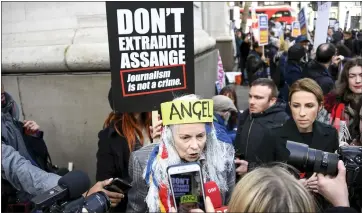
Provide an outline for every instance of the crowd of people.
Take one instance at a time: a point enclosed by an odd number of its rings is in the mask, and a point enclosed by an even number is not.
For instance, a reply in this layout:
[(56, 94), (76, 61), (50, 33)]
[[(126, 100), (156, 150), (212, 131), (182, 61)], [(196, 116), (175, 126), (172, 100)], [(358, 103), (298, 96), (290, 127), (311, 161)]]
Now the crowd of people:
[[(342, 35), (329, 29), (327, 42), (311, 49), (310, 42), (306, 36), (299, 36), (293, 40), (287, 31), (283, 39), (271, 37), (270, 44), (264, 48), (260, 46), (251, 35), (237, 32), (239, 65), (243, 75), (244, 83), (249, 86), (249, 108), (239, 110), (235, 85), (228, 85), (212, 98), (213, 104), (213, 115), (210, 121), (164, 125), (162, 118), (153, 124), (151, 112), (125, 113), (118, 112), (113, 108), (112, 87), (109, 92), (108, 97), (111, 111), (98, 135), (96, 178), (98, 182), (90, 191), (103, 190), (110, 199), (113, 212), (175, 212), (166, 171), (169, 166), (189, 162), (197, 162), (201, 165), (204, 181), (215, 181), (220, 189), (223, 204), (229, 206), (229, 212), (314, 212), (318, 211), (361, 212), (361, 194), (356, 193), (352, 200), (346, 180), (346, 169), (342, 161), (338, 162), (338, 175), (330, 176), (287, 165), (290, 152), (286, 147), (287, 141), (294, 141), (325, 152), (334, 153), (342, 146), (361, 146), (362, 112), (362, 60), (359, 46), (360, 40), (351, 38), (352, 33), (347, 31)], [(35, 121), (20, 121), (17, 104), (2, 86), (2, 146), (6, 148), (2, 152), (2, 186), (9, 190), (2, 191), (2, 198), (10, 202), (19, 202), (28, 201), (30, 197), (54, 186), (65, 171), (53, 166), (40, 128)], [(115, 193), (102, 188), (108, 184), (111, 178), (120, 178), (131, 183), (132, 187), (127, 193), (122, 191)], [(16, 172), (9, 172), (10, 166), (22, 170), (21, 174), (35, 166), (37, 175), (27, 180), (16, 177)], [(175, 101), (191, 102), (203, 99), (195, 94), (176, 97)], [(35, 186), (33, 190), (24, 189), (41, 178), (54, 180)], [(14, 165), (18, 161), (10, 160), (10, 154), (28, 163), (26, 168)], [(205, 208), (206, 212), (214, 212), (213, 204), (206, 198)], [(48, 173), (53, 175), (39, 175)]]

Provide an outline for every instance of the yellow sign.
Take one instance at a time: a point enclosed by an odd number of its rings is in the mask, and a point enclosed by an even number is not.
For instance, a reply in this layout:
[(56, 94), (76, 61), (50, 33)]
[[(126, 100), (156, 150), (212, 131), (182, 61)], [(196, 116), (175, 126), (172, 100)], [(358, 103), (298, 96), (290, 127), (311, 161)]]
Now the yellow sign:
[(298, 37), (301, 33), (300, 34), (300, 29), (292, 29), (292, 37)]
[(260, 39), (259, 44), (263, 45), (268, 44), (268, 29), (264, 30), (260, 29)]
[(292, 22), (292, 27), (291, 25), (292, 29), (292, 37), (298, 37), (301, 33), (300, 27), (300, 23), (298, 22)]
[(181, 204), (188, 203), (197, 203), (198, 201), (198, 200), (197, 196), (191, 195), (185, 195), (181, 197)]
[(302, 27), (304, 28), (301, 28), (301, 35), (307, 35), (307, 31), (306, 27)]
[(161, 104), (161, 110), (163, 125), (179, 124), (194, 123), (200, 123), (213, 122), (213, 101), (209, 99), (204, 99), (202, 100), (187, 101), (185, 100), (178, 100), (170, 102), (166, 102)]

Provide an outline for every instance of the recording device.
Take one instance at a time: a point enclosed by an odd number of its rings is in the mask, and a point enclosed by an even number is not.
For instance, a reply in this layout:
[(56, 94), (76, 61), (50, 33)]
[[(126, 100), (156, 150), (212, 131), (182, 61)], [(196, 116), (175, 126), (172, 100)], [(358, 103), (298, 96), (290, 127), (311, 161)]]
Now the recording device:
[(126, 193), (132, 188), (131, 184), (124, 180), (122, 179), (117, 178), (113, 179), (111, 183), (103, 188), (107, 190), (107, 191), (116, 192), (118, 192), (116, 193), (123, 191), (121, 192)]
[(221, 194), (219, 188), (215, 182), (213, 181), (209, 181), (211, 182), (207, 182), (204, 184), (205, 194), (207, 198), (207, 195), (210, 199), (214, 207), (216, 213), (222, 213), (227, 212), (228, 208), (227, 206), (222, 206), (222, 199)]
[(89, 178), (87, 174), (81, 171), (73, 171), (68, 173), (61, 178), (60, 178), (58, 182), (58, 186), (51, 189), (46, 192), (31, 199), (31, 202), (35, 204), (35, 209), (43, 209), (48, 207), (59, 201), (66, 201), (75, 199), (80, 197), (85, 192), (90, 188), (90, 182)]
[(85, 200), (83, 196), (75, 200), (70, 202), (66, 202), (60, 205), (53, 205), (48, 212), (57, 213), (104, 213), (108, 211), (110, 207), (111, 203), (109, 198), (108, 197), (104, 192), (100, 191), (89, 196)]
[(349, 188), (358, 189), (362, 189), (362, 146), (340, 146), (337, 152), (338, 154), (334, 153), (322, 152), (324, 151), (309, 148), (309, 146), (301, 143), (297, 143), (292, 141), (287, 141), (286, 146), (290, 153), (288, 160), (288, 164), (293, 166), (300, 170), (308, 172), (312, 172), (323, 173), (321, 174), (336, 176), (338, 172), (338, 161), (341, 160), (343, 161), (346, 168), (346, 181)]
[(188, 212), (192, 209), (201, 209), (205, 212), (205, 206), (204, 208), (205, 200), (205, 194), (202, 174), (200, 165), (197, 163), (184, 163), (182, 164), (176, 165), (168, 167), (167, 170), (168, 178), (172, 194), (173, 202), (175, 205), (175, 209), (179, 212)]
[(81, 171), (73, 171), (68, 173), (58, 180), (58, 186), (57, 186), (49, 190), (43, 194), (34, 197), (31, 201), (35, 205), (35, 209), (40, 210), (44, 212), (61, 213), (77, 213), (83, 212), (102, 213), (108, 211), (111, 203), (109, 199), (105, 193), (101, 192), (95, 193), (89, 196), (85, 200), (82, 194), (90, 188), (90, 182), (89, 178), (87, 174)]

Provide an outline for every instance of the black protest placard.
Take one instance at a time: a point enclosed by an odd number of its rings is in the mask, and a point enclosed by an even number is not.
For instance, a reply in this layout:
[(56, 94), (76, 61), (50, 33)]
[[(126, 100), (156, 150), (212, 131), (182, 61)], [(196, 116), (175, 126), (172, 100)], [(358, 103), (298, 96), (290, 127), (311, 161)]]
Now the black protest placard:
[(141, 112), (157, 110), (162, 102), (171, 101), (174, 97), (185, 93), (188, 94), (194, 93), (194, 59), (193, 2), (106, 2), (108, 36), (109, 42), (110, 62), (112, 81), (112, 88), (114, 104), (115, 109), (120, 112)]

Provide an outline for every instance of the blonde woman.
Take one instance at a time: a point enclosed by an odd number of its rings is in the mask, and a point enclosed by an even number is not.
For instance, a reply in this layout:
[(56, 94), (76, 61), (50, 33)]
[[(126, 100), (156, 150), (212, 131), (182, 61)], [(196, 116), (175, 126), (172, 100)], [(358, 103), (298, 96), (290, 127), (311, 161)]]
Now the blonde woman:
[[(316, 212), (319, 210), (311, 194), (306, 189), (287, 169), (280, 166), (275, 166), (271, 168), (259, 168), (245, 175), (242, 179), (235, 187), (230, 201), (228, 207), (228, 212)], [(321, 194), (332, 203), (334, 207), (349, 207), (347, 184), (346, 183), (346, 169), (344, 166), (342, 161), (339, 161), (338, 166), (339, 174), (335, 177), (326, 177), (320, 174), (318, 176), (318, 183), (319, 193)], [(353, 212), (353, 209), (349, 208), (343, 208), (345, 213), (348, 210)], [(335, 212), (337, 208), (332, 208), (327, 211)]]
[[(312, 196), (307, 190), (288, 169), (287, 165), (280, 164), (270, 167), (260, 167), (246, 174), (238, 183), (235, 187), (228, 206), (228, 212), (317, 212), (319, 210)], [(318, 175), (318, 183), (319, 193), (323, 195), (328, 201), (332, 203), (334, 207), (328, 209), (324, 212), (358, 212), (349, 207), (348, 192), (346, 181), (346, 169), (342, 161), (338, 161), (338, 175), (335, 177), (325, 176), (321, 174)], [(215, 212), (209, 197), (206, 200), (206, 212)], [(202, 212), (200, 209), (194, 212)], [(293, 170), (290, 166), (289, 170)]]

